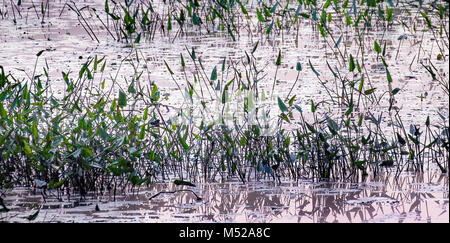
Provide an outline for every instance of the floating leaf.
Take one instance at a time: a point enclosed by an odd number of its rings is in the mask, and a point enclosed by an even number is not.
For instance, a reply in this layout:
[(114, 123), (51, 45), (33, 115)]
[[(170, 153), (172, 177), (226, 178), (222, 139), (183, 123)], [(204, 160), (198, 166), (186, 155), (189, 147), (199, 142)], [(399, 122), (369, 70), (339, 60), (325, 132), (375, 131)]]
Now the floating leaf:
[(40, 51), (36, 54), (38, 58), (40, 55), (41, 57), (41, 54), (46, 50), (42, 50)]
[(40, 211), (41, 210), (37, 210), (36, 212), (26, 218), (30, 221), (32, 221), (36, 219)]
[(183, 185), (187, 186), (196, 187), (196, 185), (188, 181), (187, 181), (176, 179), (173, 183), (176, 185)]

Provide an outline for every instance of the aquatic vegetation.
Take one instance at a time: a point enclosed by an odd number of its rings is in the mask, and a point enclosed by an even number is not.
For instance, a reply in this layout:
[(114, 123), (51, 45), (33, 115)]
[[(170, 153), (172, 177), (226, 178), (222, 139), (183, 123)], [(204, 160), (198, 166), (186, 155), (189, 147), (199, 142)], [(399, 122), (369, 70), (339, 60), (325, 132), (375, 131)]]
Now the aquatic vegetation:
[[(0, 188), (26, 185), (45, 190), (54, 189), (69, 195), (76, 190), (82, 197), (91, 191), (100, 192), (147, 185), (157, 181), (176, 180), (193, 182), (237, 178), (244, 183), (251, 181), (292, 179), (358, 181), (370, 174), (391, 171), (398, 175), (404, 170), (421, 172), (433, 166), (448, 174), (449, 148), (449, 133), (448, 114), (429, 114), (441, 119), (432, 123), (430, 118), (404, 125), (396, 97), (402, 90), (395, 82), (394, 68), (399, 51), (410, 35), (430, 32), (439, 51), (437, 57), (425, 56), (421, 39), (415, 59), (447, 95), (449, 90), (448, 71), (436, 68), (434, 61), (448, 61), (448, 3), (441, 1), (426, 3), (422, 1), (287, 1), (198, 0), (180, 1), (130, 1), (120, 2), (106, 0), (102, 10), (70, 1), (63, 5), (77, 16), (77, 21), (92, 41), (102, 43), (100, 36), (126, 43), (130, 50), (118, 66), (117, 75), (106, 73), (107, 57), (89, 57), (77, 71), (62, 71), (60, 78), (49, 75), (51, 67), (46, 66), (41, 73), (36, 67), (45, 50), (37, 53), (33, 73), (27, 78), (17, 77), (0, 65)], [(156, 38), (168, 38), (169, 43), (188, 35), (208, 36), (214, 34), (238, 42), (242, 38), (249, 38), (253, 44), (252, 48), (216, 64), (203, 63), (195, 48), (188, 46), (180, 56), (180, 65), (175, 69), (172, 63), (162, 60), (169, 80), (175, 84), (183, 102), (177, 107), (167, 105), (159, 87), (137, 67), (147, 64), (146, 57), (134, 46), (142, 42), (150, 42)], [(328, 60), (285, 60), (286, 50), (277, 47), (277, 41), (288, 34), (296, 36), (296, 46), (300, 33), (308, 28), (312, 30), (330, 53)], [(326, 94), (322, 100), (309, 100), (308, 109), (296, 99), (302, 94), (297, 85), (300, 75), (310, 70)], [(296, 76), (286, 97), (279, 97), (279, 74), (287, 62), (294, 63)], [(20, 1), (0, 8), (1, 21), (8, 21), (12, 15), (14, 24), (24, 18), (23, 11), (38, 8), (34, 3), (26, 9)], [(275, 58), (266, 66), (254, 56), (262, 45), (274, 45)], [(399, 44), (395, 50), (389, 49), (385, 36), (394, 27), (403, 29), (404, 34), (398, 37)], [(44, 23), (52, 3), (41, 1), (41, 12), (35, 10), (36, 17)], [(62, 94), (55, 93), (51, 84), (56, 78), (65, 81)], [(135, 71), (124, 78), (118, 75), (122, 65), (131, 65)], [(318, 69), (314, 61), (326, 62), (328, 69)], [(374, 76), (385, 78), (381, 85), (373, 81)], [(268, 66), (274, 70), (273, 75), (263, 72)], [(369, 35), (370, 31), (378, 31), (382, 36)], [(375, 75), (367, 69), (379, 69)], [(323, 73), (331, 73), (331, 79)]]
[[(342, 180), (364, 176), (371, 172), (376, 173), (386, 166), (393, 166), (397, 171), (408, 170), (422, 171), (426, 163), (435, 164), (445, 173), (448, 169), (449, 143), (448, 124), (443, 116), (442, 124), (433, 124), (427, 119), (422, 126), (411, 124), (408, 133), (397, 111), (390, 108), (386, 113), (393, 125), (393, 134), (388, 133), (382, 123), (383, 111), (378, 117), (360, 106), (370, 106), (377, 103), (369, 98), (374, 94), (342, 80), (345, 95), (341, 96), (337, 104), (346, 111), (337, 116), (333, 112), (320, 116), (318, 112), (323, 103), (311, 103), (311, 111), (304, 111), (294, 103), (295, 98), (277, 98), (279, 113), (274, 134), (263, 133), (266, 123), (251, 122), (252, 111), (259, 118), (256, 102), (263, 98), (258, 91), (256, 60), (248, 54), (247, 79), (237, 69), (233, 69), (232, 80), (227, 85), (214, 84), (218, 79), (217, 69), (213, 70), (211, 76), (199, 75), (193, 83), (204, 84), (203, 88), (208, 90), (210, 97), (195, 96), (194, 84), (190, 86), (185, 98), (193, 103), (197, 97), (202, 105), (190, 107), (208, 113), (206, 101), (217, 96), (224, 112), (228, 97), (244, 92), (246, 101), (242, 106), (244, 124), (240, 124), (237, 118), (230, 123), (225, 122), (224, 115), (209, 123), (207, 119), (197, 120), (199, 124), (192, 122), (178, 122), (166, 116), (157, 85), (142, 81), (142, 73), (135, 73), (126, 87), (120, 87), (115, 77), (111, 77), (111, 88), (105, 88), (105, 80), (101, 78), (106, 64), (106, 59), (96, 57), (87, 61), (77, 73), (61, 73), (66, 85), (64, 94), (61, 98), (48, 91), (50, 86), (45, 84), (46, 75), (33, 75), (34, 79), (21, 81), (5, 73), (2, 66), (0, 99), (1, 127), (1, 187), (9, 187), (16, 183), (21, 183), (47, 189), (74, 188), (83, 194), (89, 191), (112, 189), (117, 187), (136, 186), (170, 178), (185, 178), (190, 180), (238, 177), (244, 182), (268, 177), (277, 180), (285, 177), (294, 179), (307, 178)], [(290, 123), (294, 113), (300, 114), (300, 119), (291, 129), (284, 126)], [(197, 64), (193, 73), (204, 73), (202, 66)], [(313, 122), (308, 122), (304, 116), (305, 112), (313, 116)], [(193, 52), (189, 52), (193, 63), (198, 61)], [(116, 94), (111, 91), (118, 86), (120, 91)], [(396, 96), (393, 89), (390, 101)], [(222, 72), (228, 70), (225, 63)], [(169, 73), (174, 73), (167, 65)], [(185, 66), (188, 60), (182, 59)], [(341, 89), (331, 92), (340, 93)]]

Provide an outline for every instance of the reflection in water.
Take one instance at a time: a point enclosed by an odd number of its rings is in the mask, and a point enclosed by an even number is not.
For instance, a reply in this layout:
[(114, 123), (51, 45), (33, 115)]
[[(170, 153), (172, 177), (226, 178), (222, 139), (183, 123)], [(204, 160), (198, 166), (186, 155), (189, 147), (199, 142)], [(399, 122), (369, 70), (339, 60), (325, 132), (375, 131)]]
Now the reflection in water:
[[(130, 74), (143, 72), (142, 85), (153, 81), (161, 90), (161, 94), (169, 99), (160, 101), (165, 105), (179, 107), (184, 101), (173, 81), (167, 78), (168, 73), (164, 61), (174, 70), (174, 78), (179, 81), (182, 90), (186, 89), (185, 74), (190, 82), (195, 84), (193, 75), (195, 71), (194, 64), (186, 59), (186, 74), (181, 70), (180, 55), (188, 56), (187, 49), (195, 48), (196, 55), (201, 59), (206, 71), (212, 71), (216, 65), (220, 65), (225, 58), (229, 65), (242, 69), (241, 62), (246, 59), (245, 52), (250, 52), (258, 40), (258, 48), (253, 54), (258, 61), (256, 65), (263, 78), (258, 84), (258, 88), (268, 91), (271, 87), (276, 67), (273, 63), (280, 49), (283, 54), (283, 61), (276, 78), (281, 82), (275, 88), (278, 96), (285, 98), (297, 75), (295, 66), (298, 61), (305, 67), (309, 60), (320, 73), (322, 80), (335, 80), (327, 64), (335, 69), (345, 69), (343, 65), (333, 58), (334, 54), (328, 47), (309, 21), (301, 21), (301, 36), (287, 33), (263, 40), (258, 31), (247, 36), (244, 28), (242, 34), (236, 42), (222, 33), (204, 33), (200, 36), (196, 31), (171, 41), (159, 31), (153, 40), (136, 44), (132, 48), (127, 44), (113, 40), (98, 19), (90, 15), (89, 8), (85, 8), (85, 14), (92, 17), (91, 24), (101, 44), (91, 39), (79, 22), (78, 16), (66, 6), (67, 1), (54, 1), (48, 17), (43, 25), (37, 25), (40, 21), (34, 14), (16, 21), (0, 21), (1, 36), (0, 64), (17, 79), (28, 79), (26, 72), (33, 73), (37, 53), (42, 50), (46, 50), (37, 64), (36, 70), (41, 70), (48, 64), (48, 73), (51, 78), (51, 88), (57, 97), (62, 96), (65, 89), (65, 83), (61, 76), (62, 71), (77, 70), (89, 59), (105, 57), (107, 61), (105, 73), (117, 73), (119, 85), (126, 85), (125, 78), (130, 78)], [(382, 35), (387, 48), (386, 61), (393, 63), (391, 72), (394, 76), (394, 86), (402, 89), (396, 96), (397, 106), (401, 108), (400, 114), (406, 124), (424, 122), (429, 115), (432, 123), (441, 122), (437, 112), (448, 116), (449, 97), (442, 90), (442, 86), (431, 78), (428, 72), (423, 68), (422, 63), (429, 61), (427, 57), (435, 57), (440, 53), (435, 43), (432, 31), (420, 32), (407, 31), (403, 24), (394, 24), (385, 32), (374, 29), (364, 34), (370, 43)], [(296, 101), (305, 111), (311, 100), (321, 100), (329, 98), (322, 85), (312, 71), (305, 68), (292, 94), (296, 96)], [(374, 53), (366, 53), (364, 62), (368, 67), (366, 71), (372, 86), (382, 93), (386, 90), (386, 75), (378, 55)], [(341, 35), (346, 36), (340, 46), (345, 45), (345, 52), (357, 54), (360, 48), (353, 32), (347, 33), (343, 27), (342, 32), (334, 33), (336, 40)], [(448, 61), (432, 59), (436, 68), (445, 74), (449, 74)], [(79, 8), (89, 5), (90, 8), (103, 9), (105, 0), (93, 0), (88, 3), (79, 2)], [(419, 46), (423, 57), (418, 61), (417, 45), (424, 40), (434, 40)], [(405, 23), (414, 21), (415, 15), (405, 15), (401, 17)], [(140, 57), (142, 65), (136, 65), (137, 57), (132, 53), (141, 53)], [(178, 115), (178, 111), (170, 110), (170, 116)], [(398, 49), (399, 59), (391, 56)], [(276, 100), (272, 100), (272, 107), (278, 108)], [(107, 77), (106, 88), (113, 83)], [(404, 41), (398, 39), (403, 35), (409, 36)], [(117, 93), (120, 88), (114, 87), (113, 92)], [(387, 108), (388, 104), (384, 102), (381, 108)], [(95, 79), (96, 85), (102, 81)]]
[[(113, 200), (113, 195), (91, 196), (84, 201), (68, 200), (64, 198), (60, 201), (50, 196), (44, 201), (40, 193), (21, 188), (6, 192), (5, 202), (12, 211), (0, 214), (0, 220), (11, 222), (27, 222), (26, 217), (40, 209), (40, 213), (35, 221), (40, 222), (449, 222), (448, 176), (437, 172), (429, 172), (422, 174), (403, 174), (397, 179), (388, 174), (375, 178), (368, 178), (366, 182), (359, 183), (345, 182), (322, 182), (300, 181), (295, 183), (283, 182), (279, 185), (272, 182), (256, 182), (245, 184), (235, 182), (199, 184), (194, 190), (204, 199), (198, 202), (193, 194), (185, 192), (178, 192), (174, 194), (163, 194), (151, 200), (147, 198), (162, 190), (176, 190), (181, 188), (172, 184), (157, 184), (145, 189), (116, 196), (116, 201)], [(94, 210), (97, 204), (100, 211)]]

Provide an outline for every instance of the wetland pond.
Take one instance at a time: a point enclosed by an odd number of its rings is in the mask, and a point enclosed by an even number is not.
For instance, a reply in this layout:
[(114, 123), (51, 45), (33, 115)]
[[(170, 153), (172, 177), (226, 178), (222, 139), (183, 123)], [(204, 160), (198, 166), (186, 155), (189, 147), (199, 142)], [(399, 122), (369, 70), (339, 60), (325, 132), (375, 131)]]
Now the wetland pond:
[(449, 213), (448, 179), (439, 173), (416, 174), (406, 173), (395, 179), (391, 174), (369, 179), (365, 182), (354, 183), (348, 182), (315, 182), (307, 181), (274, 183), (270, 182), (252, 182), (244, 184), (240, 182), (212, 183), (202, 183), (192, 190), (203, 200), (197, 200), (195, 196), (189, 192), (179, 192), (172, 194), (163, 194), (150, 200), (150, 197), (162, 191), (175, 191), (177, 186), (165, 183), (158, 183), (148, 188), (143, 188), (139, 191), (122, 193), (114, 197), (111, 192), (103, 195), (88, 195), (86, 200), (81, 201), (73, 194), (70, 202), (66, 197), (59, 200), (49, 194), (45, 203), (39, 191), (33, 192), (26, 188), (17, 188), (9, 193), (5, 200), (11, 211), (2, 214), (2, 220), (10, 222), (28, 222), (28, 217), (40, 210), (35, 222), (112, 222), (177, 222), (190, 223), (194, 222), (261, 223), (276, 223), (280, 222), (297, 223), (337, 223), (365, 222), (410, 223), (448, 223)]
[(280, 1), (207, 0), (171, 1), (148, 0), (112, 1), (24, 0), (1, 2), (0, 11), (0, 222), (244, 222), (248, 223), (307, 222), (321, 223), (388, 222), (449, 222), (449, 19), (449, 1), (368, 0)]

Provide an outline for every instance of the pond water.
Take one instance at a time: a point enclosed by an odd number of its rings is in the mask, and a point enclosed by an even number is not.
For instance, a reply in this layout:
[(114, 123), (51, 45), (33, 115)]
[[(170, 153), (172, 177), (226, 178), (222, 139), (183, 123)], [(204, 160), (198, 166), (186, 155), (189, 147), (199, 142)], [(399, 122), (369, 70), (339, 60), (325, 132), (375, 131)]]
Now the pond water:
[[(19, 80), (34, 77), (34, 69), (38, 73), (48, 72), (51, 91), (58, 95), (64, 93), (65, 83), (60, 72), (74, 72), (74, 77), (85, 62), (97, 56), (106, 60), (105, 77), (95, 80), (97, 85), (106, 79), (106, 86), (113, 85), (112, 79), (115, 75), (119, 80), (112, 92), (118, 94), (119, 87), (126, 89), (132, 76), (144, 72), (142, 83), (154, 82), (167, 99), (160, 101), (169, 107), (167, 114), (176, 116), (185, 101), (177, 85), (171, 78), (164, 62), (174, 70), (174, 79), (179, 82), (181, 89), (188, 87), (184, 79), (193, 80), (194, 64), (188, 61), (189, 49), (194, 48), (208, 75), (226, 59), (228, 64), (242, 70), (248, 53), (258, 43), (254, 56), (263, 78), (258, 86), (270, 94), (275, 73), (279, 82), (275, 87), (275, 97), (286, 97), (297, 76), (296, 63), (300, 62), (303, 68), (292, 94), (298, 95), (295, 103), (305, 110), (310, 110), (310, 100), (321, 101), (329, 99), (321, 81), (332, 87), (335, 80), (328, 67), (341, 71), (345, 78), (359, 80), (360, 76), (347, 72), (348, 65), (339, 60), (335, 48), (331, 48), (310, 21), (304, 21), (299, 25), (300, 35), (296, 29), (267, 38), (257, 31), (244, 32), (235, 42), (227, 34), (216, 32), (199, 34), (195, 31), (177, 38), (158, 31), (154, 39), (131, 44), (115, 41), (96, 18), (94, 9), (103, 9), (105, 0), (77, 1), (76, 5), (88, 20), (96, 37), (90, 36), (75, 12), (66, 5), (67, 1), (51, 1), (46, 15), (39, 14), (28, 1), (24, 1), (21, 16), (17, 15), (16, 24), (12, 20), (13, 6), (6, 4), (1, 6), (2, 13), (9, 12), (0, 21), (0, 65)], [(56, 191), (46, 191), (45, 201), (41, 191), (23, 187), (3, 190), (1, 195), (10, 212), (0, 212), (0, 221), (13, 222), (31, 222), (26, 218), (40, 210), (33, 222), (445, 222), (449, 222), (448, 175), (429, 167), (424, 173), (402, 173), (396, 178), (394, 172), (365, 178), (363, 182), (314, 182), (310, 180), (284, 181), (280, 184), (269, 181), (243, 183), (236, 181), (199, 183), (192, 189), (161, 182), (136, 191), (128, 190), (112, 195), (110, 191), (100, 195), (90, 194), (80, 201), (77, 195), (56, 197)], [(362, 44), (352, 28), (342, 26), (333, 35), (335, 39), (342, 37), (341, 46), (344, 52), (358, 54), (364, 59), (371, 85), (379, 94), (390, 91), (386, 81), (386, 72), (378, 56), (372, 52), (361, 56), (361, 47), (372, 50), (375, 39), (383, 39), (388, 53), (385, 57), (393, 79), (392, 86), (401, 90), (396, 96), (396, 105), (405, 125), (424, 124), (428, 115), (432, 124), (447, 122), (449, 98), (441, 84), (432, 78), (423, 65), (432, 62), (442, 79), (448, 82), (449, 66), (448, 38), (437, 38), (429, 31), (414, 31), (397, 22), (388, 29), (377, 27), (366, 33)], [(424, 28), (425, 22), (416, 20), (418, 12), (412, 9), (412, 17), (398, 9), (405, 23)], [(389, 106), (387, 94), (376, 107), (364, 107), (378, 114)], [(203, 200), (197, 200), (193, 193), (186, 191), (160, 195), (150, 200), (151, 196), (162, 191), (174, 191), (182, 188), (194, 190)], [(229, 82), (233, 75), (231, 67), (220, 79)], [(282, 61), (279, 70), (274, 64), (278, 54), (282, 52)], [(186, 58), (186, 75), (181, 67), (180, 53)], [(271, 104), (278, 113), (278, 105), (274, 97)], [(325, 107), (326, 112), (337, 110), (335, 106)], [(320, 80), (311, 68), (310, 63), (320, 74)], [(36, 53), (45, 50), (36, 63)]]
[[(67, 195), (62, 195), (60, 201), (56, 197), (56, 192), (48, 191), (45, 203), (40, 190), (35, 191), (25, 188), (16, 188), (7, 192), (4, 200), (10, 211), (6, 213), (0, 213), (0, 221), (15, 222), (187, 222), (223, 222), (264, 223), (291, 222), (295, 223), (306, 222), (338, 222), (342, 223), (355, 222), (375, 222), (406, 223), (417, 222), (426, 223), (449, 222), (449, 178), (437, 171), (420, 174), (403, 173), (397, 178), (388, 173), (376, 178), (368, 178), (363, 182), (356, 183), (348, 182), (318, 182), (306, 181), (274, 183), (270, 182), (252, 182), (244, 184), (237, 182), (211, 183), (200, 183), (195, 187), (188, 188), (168, 183), (157, 183), (148, 188), (116, 194), (115, 201), (112, 192), (96, 195), (92, 194), (80, 201), (75, 194), (68, 200)], [(162, 191), (175, 191), (182, 189), (190, 189), (203, 199), (198, 201), (192, 192), (182, 191), (171, 194), (161, 194), (149, 200), (153, 196)], [(34, 221), (26, 218), (40, 210)]]

